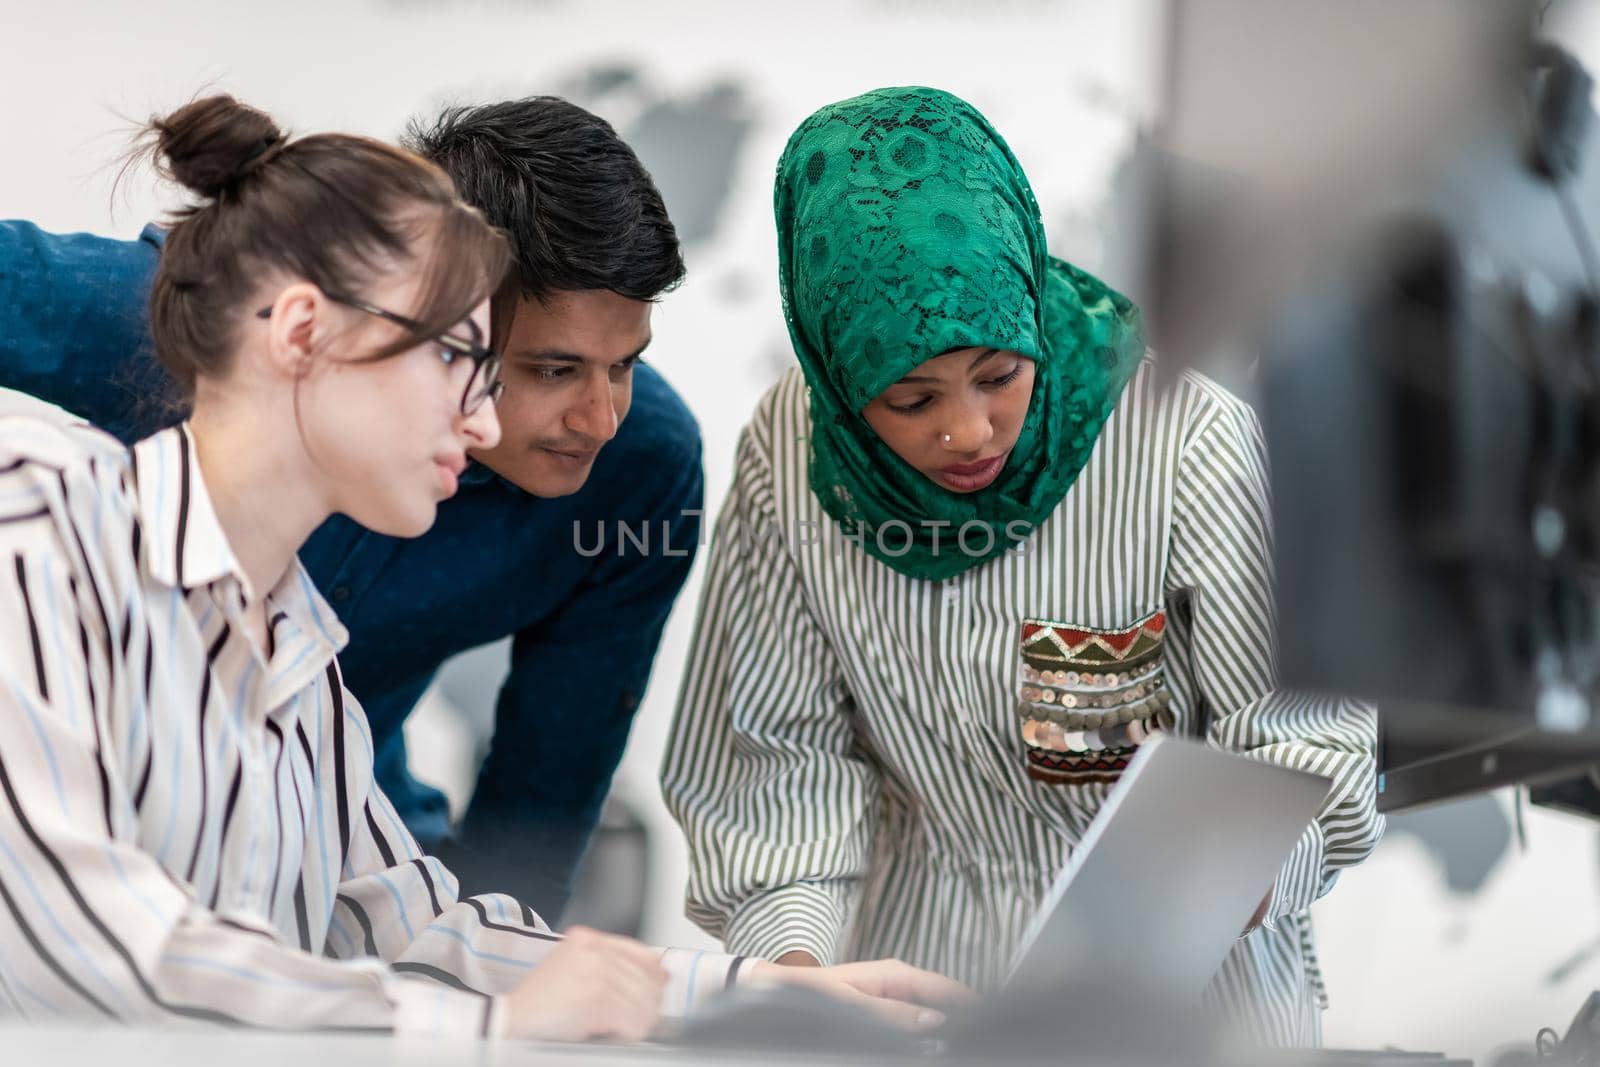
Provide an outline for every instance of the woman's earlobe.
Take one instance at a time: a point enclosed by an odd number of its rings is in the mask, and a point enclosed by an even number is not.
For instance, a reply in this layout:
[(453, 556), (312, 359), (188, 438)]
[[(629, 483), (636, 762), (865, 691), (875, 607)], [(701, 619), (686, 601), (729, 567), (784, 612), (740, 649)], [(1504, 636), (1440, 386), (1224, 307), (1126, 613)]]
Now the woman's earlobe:
[(297, 380), (309, 376), (314, 363), (313, 348), (314, 329), (309, 318), (304, 321), (293, 323), (287, 327), (278, 344), (274, 345), (273, 361), (280, 371)]
[(315, 300), (309, 294), (297, 296), (287, 307), (287, 321), (282, 338), (285, 347), (283, 365), (297, 380), (308, 376), (313, 366), (318, 337), (318, 319)]

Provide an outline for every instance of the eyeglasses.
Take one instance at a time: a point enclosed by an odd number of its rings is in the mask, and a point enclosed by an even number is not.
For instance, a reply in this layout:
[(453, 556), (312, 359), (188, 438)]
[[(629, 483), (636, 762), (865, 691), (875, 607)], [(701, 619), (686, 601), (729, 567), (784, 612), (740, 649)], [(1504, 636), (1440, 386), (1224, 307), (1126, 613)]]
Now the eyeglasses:
[[(470, 416), (479, 410), (485, 402), (497, 402), (504, 390), (504, 382), (499, 378), (501, 363), (499, 355), (483, 345), (447, 334), (441, 334), (432, 340), (443, 348), (439, 355), (447, 365), (452, 365), (459, 355), (473, 360), (473, 372), (462, 395), (460, 409), (463, 416)], [(330, 300), (396, 324), (409, 331), (417, 331), (421, 325), (414, 320), (345, 294), (324, 290), (324, 294)], [(269, 306), (257, 311), (256, 318), (269, 319), (273, 308)]]

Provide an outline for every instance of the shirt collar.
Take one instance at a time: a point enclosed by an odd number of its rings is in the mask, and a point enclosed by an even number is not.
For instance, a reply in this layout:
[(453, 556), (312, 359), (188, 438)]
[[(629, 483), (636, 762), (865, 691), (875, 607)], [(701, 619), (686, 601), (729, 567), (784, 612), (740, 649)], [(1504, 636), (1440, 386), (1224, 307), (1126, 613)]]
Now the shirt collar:
[(186, 423), (159, 432), (135, 444), (132, 451), (142, 525), (142, 549), (146, 571), (160, 582), (189, 591), (227, 576), (235, 577), (247, 591), (250, 586), (229, 546), (202, 478), (194, 443)]
[[(156, 433), (133, 446), (133, 457), (142, 526), (141, 550), (146, 571), (158, 581), (186, 592), (228, 577), (236, 581), (245, 599), (253, 598), (253, 591), (227, 541), (201, 473), (192, 436), (186, 423)], [(315, 587), (297, 556), (268, 596), (272, 616), (282, 611), (313, 643), (322, 645), (330, 656), (348, 644), (348, 631)]]

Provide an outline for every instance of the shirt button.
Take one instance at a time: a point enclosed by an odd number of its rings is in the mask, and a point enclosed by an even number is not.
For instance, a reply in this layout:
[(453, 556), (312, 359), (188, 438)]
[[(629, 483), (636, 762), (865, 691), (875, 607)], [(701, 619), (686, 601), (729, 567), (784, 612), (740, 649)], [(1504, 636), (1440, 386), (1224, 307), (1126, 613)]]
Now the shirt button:
[(944, 591), (944, 598), (947, 603), (954, 604), (960, 597), (960, 590), (952, 585), (948, 585)]
[(345, 584), (341, 584), (334, 587), (332, 591), (332, 599), (337, 602), (342, 602), (348, 600), (351, 594), (350, 587)]

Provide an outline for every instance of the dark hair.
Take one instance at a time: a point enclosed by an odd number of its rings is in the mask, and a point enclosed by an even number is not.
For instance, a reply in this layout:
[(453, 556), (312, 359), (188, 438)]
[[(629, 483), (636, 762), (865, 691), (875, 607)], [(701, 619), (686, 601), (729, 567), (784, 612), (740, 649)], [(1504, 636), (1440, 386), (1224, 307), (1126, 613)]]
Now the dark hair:
[(521, 295), (540, 298), (562, 291), (607, 290), (635, 300), (652, 301), (678, 284), (686, 273), (677, 235), (658, 190), (642, 163), (605, 120), (556, 96), (537, 96), (514, 101), (446, 109), (430, 127), (413, 121), (403, 143), (440, 166), (452, 177), (460, 194), (510, 237)]
[(154, 155), (162, 172), (199, 196), (199, 202), (175, 214), (150, 292), (150, 327), (158, 357), (188, 393), (198, 375), (225, 374), (231, 361), (236, 329), (249, 318), (262, 276), (281, 271), (332, 292), (359, 293), (365, 282), (398, 260), (414, 262), (425, 278), (418, 306), (410, 311), (418, 329), (363, 358), (383, 359), (445, 332), (498, 287), (510, 264), (505, 238), (458, 198), (450, 180), (438, 167), (409, 152), (363, 137), (327, 133), (290, 140), (269, 116), (224, 94), (196, 100), (145, 127), (141, 152)]

